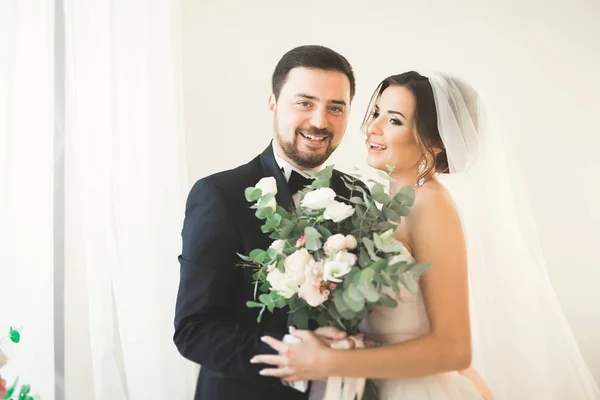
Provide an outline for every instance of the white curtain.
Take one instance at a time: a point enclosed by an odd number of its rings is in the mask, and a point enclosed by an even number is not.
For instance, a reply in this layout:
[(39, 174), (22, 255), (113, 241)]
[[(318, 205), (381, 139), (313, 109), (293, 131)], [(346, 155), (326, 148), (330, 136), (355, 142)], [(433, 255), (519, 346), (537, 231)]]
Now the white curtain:
[[(68, 335), (73, 335), (91, 351), (92, 385), (68, 392), (74, 398), (99, 399), (184, 399), (192, 397), (191, 365), (179, 355), (172, 341), (174, 305), (179, 274), (176, 258), (180, 251), (180, 234), (186, 190), (185, 165), (180, 92), (178, 14), (177, 2), (169, 0), (130, 0), (123, 2), (101, 2), (94, 0), (65, 0), (66, 72), (66, 135), (67, 285), (82, 285), (85, 289), (75, 289), (87, 298), (87, 307), (67, 316)], [(67, 366), (67, 386), (74, 384), (79, 371), (69, 371)], [(67, 360), (78, 360), (76, 353), (67, 355)], [(79, 336), (80, 331), (89, 342)]]
[[(45, 400), (54, 399), (55, 383), (59, 388), (56, 399), (192, 399), (195, 379), (193, 365), (179, 355), (172, 341), (174, 307), (179, 273), (180, 233), (187, 187), (180, 92), (179, 12), (177, 0), (130, 0), (122, 2), (101, 2), (94, 0), (65, 0), (57, 21), (64, 21), (64, 39), (54, 40), (54, 0), (1, 0), (0, 5), (0, 73), (0, 179), (0, 339), (10, 325), (23, 326), (23, 341), (18, 345), (5, 345), (11, 360), (1, 372), (4, 378), (19, 375)], [(54, 90), (54, 47), (60, 49), (55, 56), (64, 58), (64, 72), (57, 74), (56, 87), (65, 88), (64, 111), (61, 96), (56, 96), (58, 111), (65, 116), (64, 132), (54, 128), (54, 97), (62, 90)], [(64, 310), (55, 310), (54, 298), (61, 299), (64, 286)], [(66, 367), (55, 373), (54, 361)], [(64, 354), (60, 344), (64, 333)]]
[(0, 348), (9, 356), (9, 362), (0, 372), (10, 385), (18, 375), (21, 383), (30, 383), (34, 393), (44, 394), (44, 399), (54, 400), (54, 385), (53, 242), (54, 188), (53, 67), (54, 6), (52, 0), (1, 0), (0, 5), (0, 339), (7, 335), (11, 325), (22, 329), (22, 340), (18, 345), (3, 339)]

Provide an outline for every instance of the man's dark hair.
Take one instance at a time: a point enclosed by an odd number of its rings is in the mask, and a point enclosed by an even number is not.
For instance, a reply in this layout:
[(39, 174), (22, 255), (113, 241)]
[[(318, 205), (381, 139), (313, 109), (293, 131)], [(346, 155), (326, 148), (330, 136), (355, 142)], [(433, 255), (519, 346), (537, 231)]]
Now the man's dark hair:
[(313, 68), (328, 71), (338, 71), (345, 74), (348, 78), (350, 83), (350, 99), (352, 99), (355, 93), (355, 80), (352, 68), (347, 59), (338, 53), (326, 47), (317, 45), (303, 45), (295, 48), (285, 53), (276, 66), (272, 76), (272, 92), (277, 100), (279, 97), (281, 90), (287, 79), (289, 72), (294, 68), (298, 67)]

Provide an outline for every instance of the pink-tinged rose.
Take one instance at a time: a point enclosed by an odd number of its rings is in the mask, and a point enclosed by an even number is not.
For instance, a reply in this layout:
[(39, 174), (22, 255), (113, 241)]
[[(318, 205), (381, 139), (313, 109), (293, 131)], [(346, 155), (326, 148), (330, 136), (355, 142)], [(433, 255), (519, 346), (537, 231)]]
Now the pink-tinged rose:
[(287, 257), (284, 261), (285, 274), (291, 277), (295, 281), (298, 286), (302, 285), (306, 279), (305, 274), (306, 267), (308, 266), (311, 261), (314, 262), (313, 258), (305, 248), (301, 248), (303, 249), (298, 250)]
[(347, 235), (345, 238), (345, 248), (348, 249), (355, 249), (357, 246), (358, 245), (357, 240), (353, 235)]
[(300, 248), (298, 247), (303, 247), (305, 244), (306, 239), (304, 235), (303, 235), (299, 237), (296, 243), (295, 247)]
[(312, 307), (316, 307), (320, 305), (328, 299), (329, 295), (329, 291), (321, 291), (321, 285), (316, 285), (306, 280), (304, 284), (299, 288), (298, 295), (308, 303)]
[(349, 235), (345, 236), (341, 234), (336, 234), (329, 237), (326, 241), (323, 247), (326, 254), (330, 255), (336, 252), (343, 250), (349, 249), (353, 249), (357, 247), (357, 240), (353, 235)]
[(298, 293), (299, 297), (303, 298), (311, 307), (316, 307), (328, 299), (329, 291), (322, 291), (323, 263), (319, 261), (320, 262), (311, 261), (306, 268), (305, 274), (306, 278), (304, 283), (300, 287)]

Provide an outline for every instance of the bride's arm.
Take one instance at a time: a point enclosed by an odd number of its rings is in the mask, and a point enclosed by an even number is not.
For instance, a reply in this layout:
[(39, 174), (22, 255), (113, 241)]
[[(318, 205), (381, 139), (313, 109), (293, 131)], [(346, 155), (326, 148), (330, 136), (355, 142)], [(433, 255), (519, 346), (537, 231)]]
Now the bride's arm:
[(431, 333), (402, 343), (378, 348), (350, 352), (340, 351), (332, 351), (330, 358), (331, 376), (364, 376), (374, 378), (404, 378), (421, 376), (467, 368), (471, 362), (471, 345), (468, 296), (468, 284), (466, 250), (460, 220), (454, 205), (446, 191), (440, 188), (422, 187), (417, 205), (413, 207), (407, 227), (410, 243), (417, 261), (430, 262), (431, 266), (421, 279), (421, 285), (428, 315), (431, 323)]
[(298, 332), (297, 336), (302, 336), (303, 343), (291, 346), (281, 346), (267, 337), (266, 342), (286, 353), (281, 356), (266, 356), (255, 361), (277, 364), (280, 368), (264, 370), (266, 375), (280, 376), (290, 380), (330, 376), (350, 376), (387, 379), (416, 377), (468, 368), (471, 361), (471, 347), (469, 317), (466, 250), (460, 220), (450, 197), (444, 189), (424, 186), (420, 191), (417, 201), (412, 209), (410, 219), (406, 220), (410, 243), (418, 261), (431, 262), (431, 268), (421, 277), (421, 285), (431, 326), (430, 334), (401, 343), (377, 348), (354, 350), (331, 350), (325, 347), (308, 332)]

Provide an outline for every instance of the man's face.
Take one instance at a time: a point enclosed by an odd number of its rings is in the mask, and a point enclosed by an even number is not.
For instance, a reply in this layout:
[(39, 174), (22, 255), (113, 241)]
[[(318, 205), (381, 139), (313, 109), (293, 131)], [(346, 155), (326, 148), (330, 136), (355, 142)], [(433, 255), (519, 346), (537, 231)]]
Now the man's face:
[(296, 67), (290, 71), (280, 93), (278, 101), (272, 94), (269, 100), (269, 108), (274, 114), (274, 133), (276, 145), (280, 150), (279, 154), (293, 164), (302, 169), (313, 169), (323, 164), (335, 150), (343, 138), (347, 126), (350, 103), (350, 83), (348, 77), (342, 72), (300, 67)]

